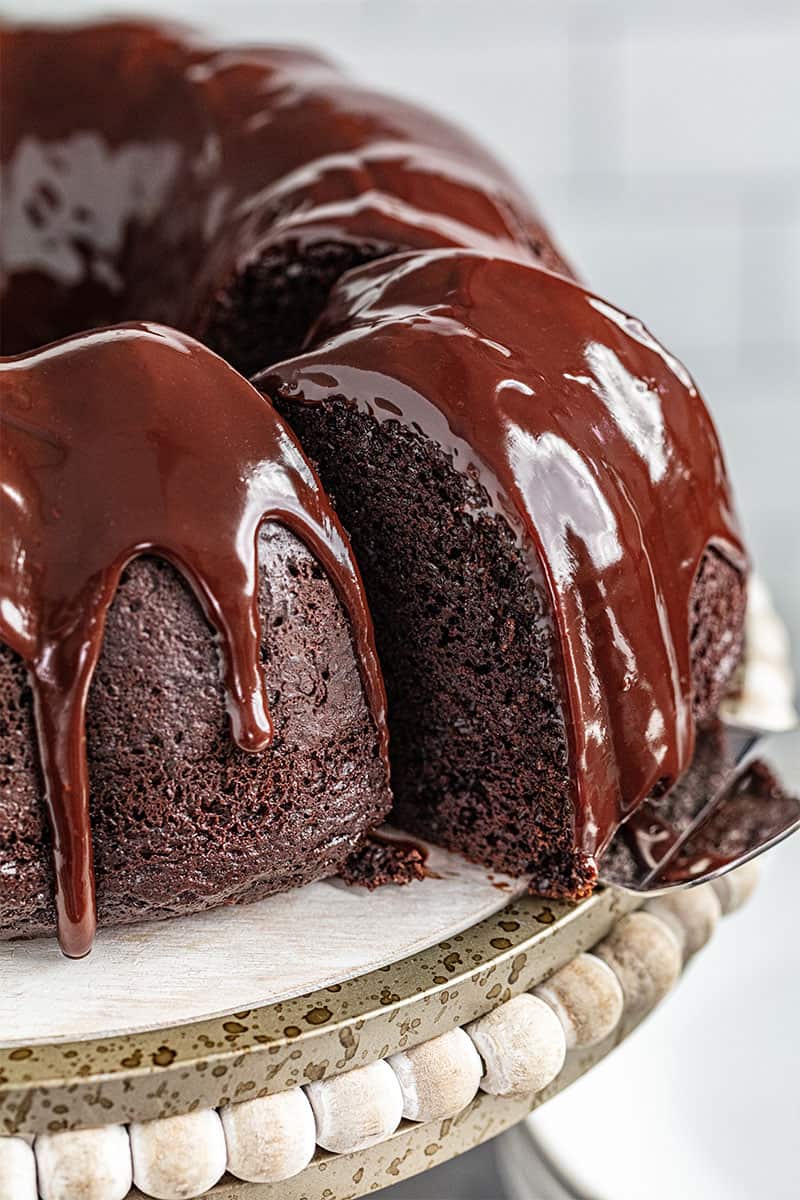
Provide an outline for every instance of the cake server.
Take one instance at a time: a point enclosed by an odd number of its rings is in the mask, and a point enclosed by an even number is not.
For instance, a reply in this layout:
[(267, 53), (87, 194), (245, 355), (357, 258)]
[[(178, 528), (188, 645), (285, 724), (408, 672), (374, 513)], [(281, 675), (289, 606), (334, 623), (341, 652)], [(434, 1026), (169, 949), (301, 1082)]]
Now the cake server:
[(598, 865), (600, 882), (647, 895), (707, 882), (753, 859), (800, 828), (800, 799), (783, 788), (800, 788), (800, 728), (777, 732), (722, 723), (699, 735), (693, 759), (687, 771), (663, 797), (650, 799), (632, 814), (618, 832)]

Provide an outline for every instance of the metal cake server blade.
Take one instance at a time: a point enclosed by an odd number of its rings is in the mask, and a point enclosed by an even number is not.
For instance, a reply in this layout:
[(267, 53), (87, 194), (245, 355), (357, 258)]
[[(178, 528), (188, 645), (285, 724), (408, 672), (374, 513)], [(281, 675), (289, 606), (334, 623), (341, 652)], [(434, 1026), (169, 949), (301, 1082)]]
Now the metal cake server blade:
[(800, 796), (793, 796), (783, 787), (800, 788), (800, 727), (779, 733), (722, 723), (699, 734), (693, 759), (687, 771), (664, 796), (650, 799), (627, 818), (603, 855), (599, 867), (599, 881), (638, 893), (655, 895), (671, 888), (690, 886), (709, 881), (753, 859), (800, 828)]

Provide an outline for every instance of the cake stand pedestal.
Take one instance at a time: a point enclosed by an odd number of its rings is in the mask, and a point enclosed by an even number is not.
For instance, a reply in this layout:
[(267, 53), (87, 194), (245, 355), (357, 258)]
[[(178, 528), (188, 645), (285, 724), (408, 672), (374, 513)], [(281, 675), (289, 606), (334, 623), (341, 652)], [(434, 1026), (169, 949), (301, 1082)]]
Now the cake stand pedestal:
[[(181, 1198), (208, 1193), (219, 1200), (342, 1200), (370, 1193), (468, 1150), (514, 1124), (602, 1059), (669, 990), (687, 959), (705, 943), (721, 913), (737, 906), (751, 891), (756, 870), (751, 865), (718, 882), (651, 902), (639, 912), (632, 897), (608, 889), (572, 906), (521, 895), (507, 902), (493, 879), (499, 910), (410, 955), (308, 992), (255, 1006), (247, 999), (212, 1017), (119, 1032), (136, 1006), (106, 1012), (107, 1032), (84, 1037), (25, 1037), (44, 1017), (18, 1007), (14, 1038), (6, 1026), (0, 1060), (0, 1191), (24, 1200), (35, 1197), (34, 1160), (41, 1194), (68, 1198), (70, 1181), (91, 1175), (99, 1180), (91, 1198), (113, 1200), (128, 1194)], [(159, 990), (150, 967), (153, 948), (139, 949), (139, 992)], [(325, 948), (305, 930), (307, 956), (326, 962)], [(48, 942), (14, 947), (14, 954), (50, 956)], [(148, 937), (174, 937), (182, 921), (148, 929)], [(431, 878), (418, 886), (430, 898), (445, 881)], [(50, 1010), (64, 1010), (65, 997), (52, 993), (46, 999)], [(450, 857), (437, 851), (431, 861), (441, 868)], [(235, 920), (253, 920), (253, 910), (239, 909)], [(3, 980), (13, 977), (7, 946)], [(4, 991), (5, 1018), (16, 1002)], [(209, 974), (204, 984), (211, 995), (217, 980)], [(475, 887), (478, 905), (486, 903), (485, 890)], [(404, 893), (398, 889), (393, 902), (400, 912)], [(399, 935), (386, 928), (387, 945)]]

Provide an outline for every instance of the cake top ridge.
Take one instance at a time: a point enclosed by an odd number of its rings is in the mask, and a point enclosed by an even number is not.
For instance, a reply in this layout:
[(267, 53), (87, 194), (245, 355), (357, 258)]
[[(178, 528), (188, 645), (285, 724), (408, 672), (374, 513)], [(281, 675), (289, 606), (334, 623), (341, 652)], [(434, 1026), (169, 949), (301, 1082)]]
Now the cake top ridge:
[(657, 787), (669, 786), (689, 764), (694, 746), (689, 608), (691, 591), (704, 551), (711, 546), (742, 571), (747, 565), (716, 433), (706, 407), (686, 371), (638, 321), (567, 279), (534, 267), (465, 250), (441, 250), (389, 257), (343, 275), (303, 354), (256, 375), (254, 383), (269, 393), (313, 405), (339, 396), (383, 421), (399, 421), (435, 440), (463, 470), (476, 472), (488, 506), (509, 520), (534, 568), (540, 567), (551, 599), (569, 714), (579, 844), (591, 858), (601, 853), (620, 821)]
[[(148, 318), (201, 336), (216, 294), (276, 240), (339, 237), (388, 247), (478, 244), (564, 268), (530, 201), (488, 150), (454, 124), (414, 104), (375, 91), (349, 78), (335, 63), (302, 48), (214, 45), (192, 32), (153, 24), (109, 22), (82, 26), (0, 28), (2, 55), (3, 256), (10, 287), (3, 339), (5, 353), (16, 353), (91, 326)], [(111, 77), (125, 103), (102, 103)]]
[(226, 704), (234, 739), (243, 750), (257, 752), (269, 746), (272, 731), (262, 665), (258, 595), (257, 534), (264, 519), (280, 521), (305, 542), (328, 575), (348, 615), (366, 693), (386, 753), (385, 696), (360, 575), (343, 530), (292, 434), (266, 400), (225, 362), (192, 339), (162, 326), (133, 324), (94, 331), (0, 363), (0, 449), (3, 485), (0, 495), (0, 637), (26, 661), (34, 693), (37, 734), (53, 834), (59, 933), (64, 952), (77, 957), (88, 951), (95, 925), (89, 798), (84, 729), (87, 695), (102, 646), (105, 618), (125, 566), (138, 555), (151, 552), (168, 560), (187, 579), (217, 635), (223, 658)]

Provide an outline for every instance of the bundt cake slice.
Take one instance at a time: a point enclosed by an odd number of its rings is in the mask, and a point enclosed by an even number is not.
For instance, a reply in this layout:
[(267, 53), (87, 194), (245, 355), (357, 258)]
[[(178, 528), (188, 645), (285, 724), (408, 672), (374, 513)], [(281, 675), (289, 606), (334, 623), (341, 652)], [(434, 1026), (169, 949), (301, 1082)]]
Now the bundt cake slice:
[(360, 576), (344, 533), (290, 431), (262, 396), (219, 358), (192, 340), (162, 327), (135, 325), (96, 331), (0, 363), (2, 488), (0, 497), (0, 937), (42, 934), (57, 925), (63, 948), (73, 956), (89, 950), (95, 922), (95, 876), (99, 919), (104, 924), (189, 912), (222, 903), (256, 899), (335, 872), (389, 808), (384, 691)]
[(537, 892), (578, 897), (593, 888), (598, 859), (621, 822), (649, 794), (669, 787), (692, 756), (695, 726), (713, 716), (741, 652), (746, 565), (717, 438), (702, 400), (682, 366), (661, 348), (641, 324), (559, 275), (474, 252), (452, 250), (397, 256), (350, 272), (341, 279), (303, 354), (256, 375), (255, 382), (287, 417), (317, 467), (349, 533), (365, 580), (387, 685), (396, 820), (401, 826), (512, 874), (530, 873)]

